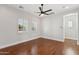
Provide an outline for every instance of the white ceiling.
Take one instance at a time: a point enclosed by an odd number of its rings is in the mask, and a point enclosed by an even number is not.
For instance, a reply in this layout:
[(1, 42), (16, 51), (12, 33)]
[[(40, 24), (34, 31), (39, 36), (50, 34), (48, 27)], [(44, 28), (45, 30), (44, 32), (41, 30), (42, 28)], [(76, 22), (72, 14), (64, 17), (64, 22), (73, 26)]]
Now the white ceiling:
[[(53, 10), (55, 13), (56, 14), (61, 13), (61, 12), (69, 10), (74, 9), (79, 7), (79, 4), (44, 4), (44, 10), (53, 9)], [(23, 10), (33, 14), (34, 15), (38, 16), (39, 14), (35, 12), (39, 12), (38, 6), (39, 8), (40, 4), (12, 4), (9, 6), (13, 6), (12, 7), (20, 9), (19, 7), (20, 5), (24, 7), (24, 9)], [(63, 6), (65, 6), (70, 7), (68, 9), (64, 9)]]

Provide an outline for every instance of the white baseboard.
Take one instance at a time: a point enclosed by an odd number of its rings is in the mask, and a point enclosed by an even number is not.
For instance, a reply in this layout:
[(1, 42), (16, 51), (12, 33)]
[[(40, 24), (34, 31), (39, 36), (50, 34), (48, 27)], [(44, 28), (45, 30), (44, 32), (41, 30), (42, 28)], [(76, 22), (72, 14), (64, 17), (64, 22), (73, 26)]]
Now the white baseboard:
[[(64, 42), (64, 40), (54, 38), (47, 36), (35, 36), (37, 37), (30, 38), (27, 40), (25, 40), (13, 43), (3, 46), (0, 46), (0, 49), (8, 47), (14, 45), (24, 42), (25, 42), (36, 39), (41, 37), (44, 38), (52, 40), (61, 41), (59, 42)], [(77, 45), (79, 45), (79, 42), (77, 42)]]
[[(61, 41), (59, 42), (64, 42), (64, 40), (54, 38), (47, 36), (35, 36), (37, 37), (30, 38), (27, 40), (25, 40), (13, 43), (3, 46), (0, 46), (0, 49), (5, 48), (11, 46), (22, 43), (23, 42), (25, 42), (36, 39), (41, 37), (44, 38), (52, 40)], [(79, 42), (77, 42), (77, 45), (79, 45)]]
[(47, 36), (42, 36), (42, 38), (51, 39), (49, 40), (54, 40), (62, 42), (64, 42), (64, 40), (54, 38)]
[(25, 40), (13, 43), (7, 45), (1, 46), (0, 45), (0, 49), (1, 49), (12, 46), (18, 44), (23, 43), (21, 42), (26, 42), (32, 40), (39, 38), (41, 37), (39, 36), (35, 36), (37, 37), (30, 38), (27, 40)]

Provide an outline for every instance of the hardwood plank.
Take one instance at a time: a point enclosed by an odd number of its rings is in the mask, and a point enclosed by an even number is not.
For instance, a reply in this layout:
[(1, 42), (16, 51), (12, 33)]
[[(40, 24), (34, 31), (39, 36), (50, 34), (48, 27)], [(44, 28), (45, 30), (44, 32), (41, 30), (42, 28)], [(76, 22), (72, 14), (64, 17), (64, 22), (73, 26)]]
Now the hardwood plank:
[[(24, 42), (24, 43), (19, 44), (9, 47), (0, 50), (0, 55), (64, 55), (64, 53), (63, 52), (65, 51), (64, 49), (68, 49), (69, 47), (73, 46), (73, 47), (77, 48), (77, 50), (76, 49), (73, 49), (76, 50), (78, 52), (79, 51), (79, 46), (75, 47), (74, 43), (75, 41), (74, 40), (72, 45), (68, 45), (69, 42), (71, 42), (72, 43), (70, 40), (67, 40), (65, 39), (65, 42), (59, 42), (60, 41), (50, 40), (50, 39), (45, 39), (45, 38), (38, 38), (39, 39), (32, 40), (27, 42)], [(74, 45), (74, 46), (73, 45)], [(67, 47), (68, 47), (68, 48)]]

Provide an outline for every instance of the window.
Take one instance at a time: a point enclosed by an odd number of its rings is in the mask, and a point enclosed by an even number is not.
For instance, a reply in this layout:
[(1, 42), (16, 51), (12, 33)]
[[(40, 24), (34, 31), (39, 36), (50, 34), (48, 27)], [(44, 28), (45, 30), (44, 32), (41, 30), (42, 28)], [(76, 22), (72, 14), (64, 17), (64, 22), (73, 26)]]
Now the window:
[(37, 22), (36, 21), (32, 21), (32, 31), (35, 32), (37, 31)]
[(24, 19), (18, 19), (18, 32), (21, 32), (29, 30), (28, 29), (28, 21)]

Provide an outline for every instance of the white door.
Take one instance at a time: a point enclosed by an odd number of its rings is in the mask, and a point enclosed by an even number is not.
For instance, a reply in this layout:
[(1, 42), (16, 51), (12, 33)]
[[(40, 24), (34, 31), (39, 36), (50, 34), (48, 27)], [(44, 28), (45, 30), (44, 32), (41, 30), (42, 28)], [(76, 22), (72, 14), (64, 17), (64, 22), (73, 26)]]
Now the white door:
[(73, 39), (77, 40), (78, 38), (78, 14), (77, 13), (73, 13), (71, 14), (65, 15), (63, 19), (64, 20), (63, 25), (64, 23), (64, 38)]

